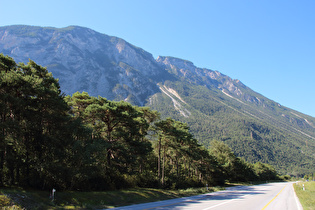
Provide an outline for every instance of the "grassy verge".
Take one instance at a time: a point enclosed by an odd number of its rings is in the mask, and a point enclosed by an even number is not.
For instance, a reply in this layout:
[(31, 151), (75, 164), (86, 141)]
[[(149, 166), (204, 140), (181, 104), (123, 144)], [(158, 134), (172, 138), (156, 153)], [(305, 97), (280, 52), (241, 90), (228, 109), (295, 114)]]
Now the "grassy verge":
[(0, 189), (0, 208), (3, 209), (86, 209), (109, 208), (134, 204), (138, 203), (149, 202), (195, 195), (206, 193), (210, 191), (216, 191), (225, 189), (220, 187), (209, 187), (209, 191), (204, 188), (194, 188), (183, 190), (166, 190), (158, 189), (140, 188), (116, 191), (96, 192), (77, 192), (73, 191), (67, 192), (56, 192), (55, 200), (53, 202), (50, 198), (50, 192), (7, 188)]
[[(315, 182), (313, 181), (309, 182), (299, 182), (296, 184), (294, 184), (294, 188), (297, 195), (302, 205), (304, 210), (315, 210)], [(303, 190), (303, 185), (304, 183), (305, 190)]]

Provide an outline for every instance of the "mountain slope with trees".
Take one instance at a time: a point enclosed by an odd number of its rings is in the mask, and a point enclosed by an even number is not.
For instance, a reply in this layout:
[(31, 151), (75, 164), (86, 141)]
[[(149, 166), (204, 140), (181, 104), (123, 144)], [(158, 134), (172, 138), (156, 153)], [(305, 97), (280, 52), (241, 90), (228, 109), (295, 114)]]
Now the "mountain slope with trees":
[(48, 68), (59, 81), (62, 92), (68, 95), (84, 91), (95, 98), (99, 95), (113, 101), (126, 101), (138, 106), (148, 106), (160, 113), (163, 120), (169, 117), (182, 122), (186, 122), (197, 141), (209, 149), (213, 140), (223, 141), (230, 146), (235, 154), (252, 163), (259, 161), (273, 165), (282, 173), (289, 173), (295, 175), (300, 175), (314, 171), (315, 137), (315, 118), (283, 106), (255, 92), (239, 81), (222, 74), (220, 72), (194, 66), (192, 62), (172, 57), (159, 56), (155, 61), (151, 54), (119, 38), (101, 34), (90, 29), (74, 26), (59, 29), (27, 26), (9, 26), (0, 28), (0, 51), (12, 57), (18, 62), (27, 62), (29, 58)]
[(170, 118), (160, 120), (158, 112), (154, 111), (147, 107), (139, 107), (123, 101), (118, 102), (108, 100), (102, 97), (94, 97), (85, 92), (77, 92), (70, 96), (65, 96), (61, 93), (59, 83), (46, 68), (41, 67), (34, 62), (16, 64), (12, 58), (0, 54), (0, 168), (0, 186), (11, 186), (30, 187), (42, 189), (74, 190), (106, 190), (140, 186), (145, 187), (184, 188), (198, 186), (223, 184), (226, 180), (233, 181), (260, 180), (279, 179), (278, 175), (274, 168), (266, 164), (259, 163), (261, 167), (242, 161), (234, 155), (227, 145), (221, 142), (215, 142), (210, 152), (200, 145), (190, 132), (187, 124)]

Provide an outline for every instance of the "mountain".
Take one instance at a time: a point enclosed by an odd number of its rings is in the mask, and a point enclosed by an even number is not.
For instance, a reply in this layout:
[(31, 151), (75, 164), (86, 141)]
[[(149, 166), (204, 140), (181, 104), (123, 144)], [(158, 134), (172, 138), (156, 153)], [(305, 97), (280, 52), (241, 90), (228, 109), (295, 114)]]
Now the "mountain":
[(11, 56), (19, 62), (27, 62), (29, 58), (36, 61), (40, 65), (45, 66), (53, 73), (54, 77), (59, 78), (63, 91), (67, 94), (71, 94), (77, 91), (85, 91), (94, 96), (105, 96), (110, 99), (123, 100), (127, 98), (132, 102), (139, 105), (143, 105), (146, 97), (158, 91), (155, 80), (161, 77), (165, 77), (165, 73), (156, 62), (150, 53), (136, 47), (117, 37), (112, 37), (98, 33), (92, 30), (80, 27), (69, 27), (61, 29), (21, 26), (13, 26), (11, 27), (2, 27), (0, 33), (1, 41), (0, 48), (3, 53)]
[(190, 61), (167, 56), (160, 56), (156, 59), (148, 52), (119, 38), (102, 34), (87, 28), (72, 26), (64, 28), (38, 27), (32, 26), (17, 25), (0, 27), (0, 52), (13, 58), (18, 62), (27, 62), (30, 58), (37, 63), (48, 68), (55, 78), (59, 78), (62, 91), (66, 94), (85, 91), (94, 96), (101, 96), (113, 100), (124, 100), (139, 106), (149, 106), (160, 112), (162, 117), (170, 117), (188, 123), (192, 132), (201, 143), (208, 147), (213, 139), (224, 141), (232, 148), (235, 154), (251, 162), (260, 161), (274, 165), (281, 173), (290, 173), (294, 175), (313, 172), (315, 168), (315, 118), (288, 108), (255, 92), (238, 80), (233, 79), (217, 71), (197, 67)]

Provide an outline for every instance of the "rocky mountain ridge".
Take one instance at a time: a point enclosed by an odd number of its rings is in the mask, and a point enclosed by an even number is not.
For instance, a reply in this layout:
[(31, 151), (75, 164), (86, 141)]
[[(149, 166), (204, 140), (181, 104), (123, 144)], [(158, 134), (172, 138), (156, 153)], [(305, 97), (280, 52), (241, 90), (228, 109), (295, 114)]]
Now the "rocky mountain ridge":
[[(149, 95), (158, 90), (157, 86), (153, 79), (164, 73), (164, 72), (157, 64), (151, 54), (139, 48), (133, 46), (120, 38), (107, 36), (86, 28), (72, 26), (62, 29), (21, 26), (3, 27), (0, 33), (0, 47), (3, 53), (12, 56), (19, 62), (27, 62), (29, 58), (37, 61), (40, 65), (45, 66), (53, 73), (54, 77), (59, 78), (62, 89), (66, 94), (72, 94), (77, 91), (85, 91), (94, 96), (100, 95), (108, 97), (109, 99), (126, 100), (131, 99), (132, 102), (138, 105), (143, 105), (144, 95)], [(139, 87), (139, 84), (145, 85), (147, 88)]]
[[(165, 117), (169, 116), (186, 122), (192, 127), (192, 131), (198, 139), (206, 145), (212, 139), (226, 140), (240, 157), (254, 156), (268, 162), (267, 154), (257, 155), (258, 150), (253, 147), (253, 151), (244, 151), (236, 145), (243, 144), (247, 137), (251, 140), (272, 141), (272, 137), (264, 137), (266, 129), (274, 131), (273, 137), (288, 134), (290, 141), (287, 146), (303, 152), (307, 159), (314, 159), (315, 147), (315, 118), (285, 107), (255, 92), (238, 80), (229, 77), (217, 71), (197, 67), (190, 61), (168, 56), (159, 56), (156, 60), (150, 53), (119, 38), (102, 34), (87, 28), (75, 26), (61, 28), (22, 26), (12, 26), (0, 27), (0, 53), (11, 56), (18, 62), (27, 62), (29, 58), (41, 65), (46, 67), (52, 72), (54, 77), (59, 78), (62, 91), (66, 94), (72, 94), (78, 91), (84, 91), (93, 96), (101, 96), (113, 100), (124, 100), (136, 105), (142, 106), (146, 105), (158, 110)], [(233, 127), (235, 123), (242, 132), (235, 133), (226, 126)], [(204, 128), (202, 124), (207, 125), (211, 132)], [(258, 145), (262, 143), (258, 141), (251, 144)], [(199, 124), (200, 119), (208, 122)], [(314, 166), (314, 161), (307, 166)], [(305, 141), (309, 142), (306, 149)]]
[[(217, 71), (213, 71), (208, 69), (197, 68), (192, 62), (176, 58), (160, 56), (155, 60), (151, 54), (119, 38), (101, 34), (90, 29), (76, 26), (72, 26), (60, 29), (23, 26), (12, 26), (8, 27), (2, 27), (0, 34), (1, 40), (0, 45), (3, 53), (11, 56), (20, 62), (26, 62), (30, 59), (36, 58), (39, 64), (45, 66), (52, 72), (55, 77), (59, 78), (62, 89), (66, 94), (71, 94), (77, 91), (86, 91), (93, 95), (108, 95), (109, 98), (113, 98), (112, 93), (105, 90), (111, 89), (117, 95), (124, 95), (126, 100), (130, 94), (120, 88), (108, 86), (109, 83), (128, 84), (132, 89), (136, 89), (132, 95), (141, 92), (136, 86), (133, 86), (136, 82), (134, 78), (149, 77), (140, 81), (141, 85), (148, 80), (154, 83), (173, 77), (163, 69), (167, 68), (171, 74), (191, 80), (198, 84), (202, 84), (218, 88), (231, 94), (242, 95), (241, 90), (234, 84), (239, 84), (243, 87), (246, 87), (237, 80), (233, 80)], [(201, 77), (207, 77), (209, 80), (202, 81)], [(164, 79), (158, 76), (164, 75)], [(154, 84), (149, 84), (154, 87)], [(112, 82), (108, 81), (110, 78)]]

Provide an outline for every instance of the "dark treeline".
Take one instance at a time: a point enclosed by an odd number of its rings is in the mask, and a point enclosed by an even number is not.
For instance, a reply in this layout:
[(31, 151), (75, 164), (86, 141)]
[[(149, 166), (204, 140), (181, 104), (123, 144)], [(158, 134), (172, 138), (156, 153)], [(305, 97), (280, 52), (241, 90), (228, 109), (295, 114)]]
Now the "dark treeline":
[(165, 119), (160, 119), (159, 113), (146, 107), (138, 107), (122, 101), (118, 102), (108, 100), (102, 97), (93, 97), (84, 92), (66, 96), (61, 93), (58, 81), (44, 68), (31, 61), (27, 65), (22, 63), (16, 64), (12, 58), (0, 54), (0, 186), (12, 186), (31, 187), (39, 189), (47, 189), (56, 188), (60, 190), (110, 190), (131, 187), (152, 187), (181, 188), (210, 185), (220, 185), (228, 181), (270, 180), (279, 178), (273, 166), (261, 163), (251, 164), (235, 156), (227, 145), (218, 141), (212, 141), (210, 152), (200, 145), (190, 132), (187, 124), (169, 118)]

